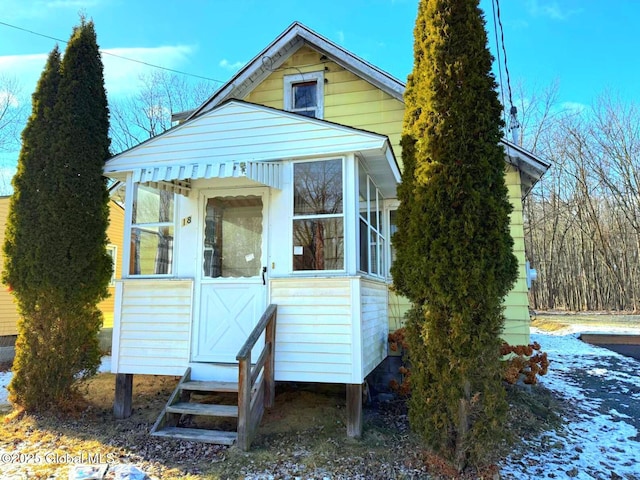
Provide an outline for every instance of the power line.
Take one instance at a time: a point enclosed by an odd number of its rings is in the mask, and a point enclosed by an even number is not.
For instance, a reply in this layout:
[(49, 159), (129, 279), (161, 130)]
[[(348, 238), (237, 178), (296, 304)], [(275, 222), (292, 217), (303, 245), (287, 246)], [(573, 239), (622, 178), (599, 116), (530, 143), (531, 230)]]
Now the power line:
[[(492, 0), (492, 5), (494, 16), (494, 27), (496, 39), (496, 48), (498, 57), (501, 85), (501, 89), (503, 97), (503, 106), (504, 104), (504, 94), (502, 82), (502, 69), (500, 59), (500, 48), (498, 44), (497, 30), (499, 26), (500, 31), (501, 45), (504, 58), (504, 65), (506, 76), (508, 92), (508, 96), (510, 107), (510, 117), (509, 130), (512, 134), (514, 143), (519, 144), (518, 133), (520, 126), (517, 116), (517, 109), (513, 103), (512, 91), (510, 81), (510, 77), (507, 60), (507, 56), (504, 38), (504, 31), (501, 19), (499, 0)], [(497, 17), (497, 26), (496, 23), (496, 15)]]
[[(223, 81), (216, 79), (169, 68), (153, 64), (143, 61), (119, 55), (100, 49), (101, 54), (107, 55), (151, 67), (167, 71), (178, 74), (223, 84)], [(64, 40), (48, 35), (33, 31), (25, 28), (0, 21), (0, 25), (3, 25), (12, 28), (38, 36), (56, 41), (62, 43), (66, 44), (69, 42)]]

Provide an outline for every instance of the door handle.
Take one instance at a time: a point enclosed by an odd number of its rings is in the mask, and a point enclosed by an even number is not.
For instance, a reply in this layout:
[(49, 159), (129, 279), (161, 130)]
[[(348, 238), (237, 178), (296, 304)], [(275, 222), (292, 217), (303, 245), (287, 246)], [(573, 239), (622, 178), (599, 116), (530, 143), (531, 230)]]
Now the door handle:
[(262, 277), (263, 285), (266, 285), (266, 280), (265, 275), (267, 271), (267, 267), (265, 266), (263, 267), (262, 268)]

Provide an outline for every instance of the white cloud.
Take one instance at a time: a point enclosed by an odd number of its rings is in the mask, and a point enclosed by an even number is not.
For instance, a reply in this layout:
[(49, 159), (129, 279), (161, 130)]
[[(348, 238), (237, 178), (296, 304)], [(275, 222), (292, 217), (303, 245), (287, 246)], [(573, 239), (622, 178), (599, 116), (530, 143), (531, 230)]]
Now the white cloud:
[(38, 79), (46, 63), (47, 54), (41, 54), (14, 55), (4, 56), (0, 56), (0, 71), (9, 72), (15, 78), (17, 83), (24, 92), (30, 93), (34, 91)]
[(344, 31), (338, 31), (336, 32), (337, 42), (338, 44), (343, 45), (345, 41), (345, 35)]
[[(147, 64), (159, 65), (166, 68), (179, 70), (186, 66), (195, 48), (184, 45), (176, 45), (142, 48), (143, 47), (103, 49), (102, 57), (104, 68), (105, 86), (110, 97), (130, 94), (137, 91), (140, 86), (139, 82), (140, 76), (154, 69)], [(47, 54), (39, 54), (0, 56), (0, 71), (11, 72), (24, 91), (30, 93), (34, 91), (39, 77), (46, 63)], [(121, 57), (137, 60), (138, 62), (131, 61)]]
[(0, 90), (0, 106), (6, 106), (14, 108), (18, 107), (20, 103), (18, 99), (12, 92)]
[(227, 60), (228, 59), (224, 59), (219, 62), (220, 67), (230, 71), (235, 72), (245, 65), (245, 62), (239, 61), (234, 62), (232, 63)]
[(581, 12), (583, 9), (577, 9), (567, 10), (562, 8), (557, 1), (533, 0), (528, 0), (527, 5), (530, 14), (534, 16), (544, 16), (554, 20), (565, 20), (574, 15)]
[(586, 110), (589, 109), (589, 106), (582, 103), (576, 102), (563, 102), (560, 106), (562, 111), (574, 113), (578, 114), (581, 113)]

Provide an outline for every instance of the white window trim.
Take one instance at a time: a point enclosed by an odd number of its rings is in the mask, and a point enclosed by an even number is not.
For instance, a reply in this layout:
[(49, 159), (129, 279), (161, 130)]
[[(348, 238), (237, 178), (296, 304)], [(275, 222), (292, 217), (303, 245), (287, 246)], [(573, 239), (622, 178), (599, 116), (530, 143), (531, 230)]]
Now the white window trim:
[[(130, 205), (131, 211), (126, 220), (128, 228), (126, 230), (129, 249), (127, 263), (123, 268), (126, 267), (127, 276), (122, 278), (130, 278), (141, 279), (150, 278), (154, 279), (159, 278), (176, 278), (175, 269), (177, 264), (176, 259), (176, 253), (178, 248), (177, 241), (178, 223), (177, 225), (178, 211), (178, 194), (173, 193), (173, 200), (174, 204), (172, 221), (163, 222), (133, 223), (132, 217), (134, 206), (134, 201), (137, 201), (138, 189), (141, 186), (157, 189), (157, 188), (132, 181), (132, 189), (134, 193), (131, 197), (131, 203)], [(130, 273), (130, 266), (129, 262), (134, 252), (130, 248), (133, 230), (137, 228), (141, 230), (145, 228), (155, 228), (157, 227), (173, 227), (174, 236), (174, 240), (172, 252), (172, 263), (171, 267), (172, 273), (160, 274), (136, 274)]]
[[(365, 217), (361, 217), (360, 205), (357, 212), (358, 224), (363, 219), (367, 228), (367, 249), (371, 248), (370, 238), (369, 235), (373, 232), (377, 237), (377, 265), (376, 267), (377, 273), (372, 273), (372, 260), (369, 249), (367, 256), (367, 270), (363, 270), (359, 264), (358, 272), (377, 279), (384, 279), (388, 276), (390, 253), (390, 247), (388, 213), (385, 209), (386, 200), (382, 195), (379, 188), (373, 179), (364, 167), (362, 161), (358, 161), (358, 169), (362, 169), (367, 184), (366, 187), (367, 197), (365, 201), (367, 208)], [(375, 211), (380, 213), (377, 220), (378, 226), (374, 228), (371, 224), (371, 199), (372, 194), (374, 195)], [(360, 246), (361, 242), (357, 241), (357, 254), (358, 262), (361, 257)], [(357, 189), (358, 195), (361, 190), (359, 183), (361, 177), (358, 173), (358, 185)], [(359, 225), (355, 236), (360, 236)], [(370, 186), (375, 187), (372, 193)]]
[[(348, 239), (347, 214), (346, 169), (347, 165), (346, 158), (342, 156), (330, 156), (332, 157), (317, 158), (294, 161), (291, 164), (290, 183), (291, 187), (289, 230), (289, 271), (291, 275), (298, 276), (311, 276), (315, 277), (341, 274), (345, 274), (347, 270)], [(295, 220), (303, 220), (310, 218), (342, 218), (343, 222), (343, 268), (336, 270), (294, 270), (293, 261), (293, 253), (294, 249), (293, 236), (293, 224)], [(342, 164), (342, 180), (343, 210), (341, 214), (301, 215), (294, 215), (293, 211), (294, 205), (294, 194), (295, 170), (294, 165), (300, 163), (322, 162), (320, 161), (341, 160)]]
[(317, 99), (318, 103), (316, 109), (316, 118), (320, 119), (324, 119), (324, 71), (319, 71), (315, 72), (311, 72), (284, 76), (284, 110), (286, 111), (293, 112), (292, 99), (292, 86), (297, 83), (316, 81), (317, 89)]
[(391, 271), (392, 261), (391, 256), (392, 240), (390, 216), (391, 211), (397, 211), (401, 202), (397, 199), (383, 199), (384, 209), (384, 214), (386, 223), (384, 227), (387, 240), (387, 244), (385, 249), (386, 261), (386, 272), (387, 280), (391, 282), (392, 280)]

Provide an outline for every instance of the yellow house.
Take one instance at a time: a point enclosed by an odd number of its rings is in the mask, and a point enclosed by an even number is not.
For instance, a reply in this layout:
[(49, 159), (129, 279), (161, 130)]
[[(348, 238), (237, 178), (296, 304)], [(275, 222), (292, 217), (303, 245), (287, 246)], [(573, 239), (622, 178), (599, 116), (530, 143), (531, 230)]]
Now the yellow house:
[[(99, 306), (104, 316), (103, 330), (110, 335), (113, 325), (114, 296), (115, 288), (115, 279), (121, 276), (121, 266), (119, 260), (119, 256), (122, 249), (124, 221), (124, 208), (114, 200), (110, 200), (110, 223), (107, 233), (109, 240), (108, 250), (114, 261), (114, 271), (113, 278), (109, 286), (109, 297), (101, 302)], [(0, 337), (11, 337), (17, 335), (17, 326), (18, 314), (13, 296), (6, 288), (0, 288)], [(0, 245), (4, 245), (4, 235), (6, 222), (9, 211), (10, 196), (2, 196), (0, 200)], [(4, 344), (10, 344), (9, 339)], [(0, 267), (4, 264), (0, 261)], [(0, 342), (0, 348), (4, 343)], [(2, 254), (0, 251), (0, 260)]]
[[(248, 449), (246, 425), (258, 425), (262, 405), (271, 403), (273, 381), (324, 382), (346, 384), (349, 435), (358, 436), (362, 427), (360, 401), (364, 379), (386, 358), (388, 327), (397, 325), (404, 301), (390, 295), (391, 236), (393, 232), (401, 165), (399, 142), (403, 117), (403, 83), (299, 23), (294, 23), (198, 108), (184, 115), (178, 126), (108, 160), (104, 173), (126, 185), (125, 219), (122, 279), (116, 282), (112, 369), (117, 375), (115, 411), (121, 417), (130, 413), (132, 374), (185, 375), (154, 428), (153, 434), (220, 443), (238, 443)], [(514, 210), (511, 227), (521, 265), (520, 280), (506, 302), (508, 322), (504, 337), (518, 344), (528, 340), (528, 312), (521, 199), (549, 165), (512, 143), (504, 141), (506, 174)], [(177, 419), (182, 414), (238, 417), (238, 432), (195, 431), (179, 427)], [(177, 400), (193, 390), (220, 391), (238, 391), (239, 407), (205, 406)], [(244, 360), (275, 310), (276, 314), (275, 338), (257, 342), (255, 369), (245, 370)]]

